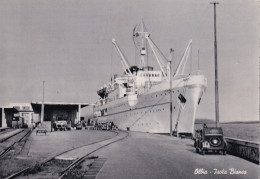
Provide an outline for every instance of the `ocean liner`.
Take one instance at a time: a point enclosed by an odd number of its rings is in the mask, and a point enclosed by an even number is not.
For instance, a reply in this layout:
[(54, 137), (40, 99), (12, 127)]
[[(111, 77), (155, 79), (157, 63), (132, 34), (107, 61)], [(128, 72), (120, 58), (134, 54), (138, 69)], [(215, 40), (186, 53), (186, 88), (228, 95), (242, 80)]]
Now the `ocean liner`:
[[(192, 41), (190, 41), (178, 65), (175, 70), (171, 70), (170, 60), (165, 57), (160, 50), (152, 40), (148, 31), (143, 22), (139, 23), (141, 24), (136, 25), (133, 31), (133, 40), (139, 54), (139, 66), (131, 66), (123, 53), (119, 47), (115, 39), (111, 39), (113, 44), (121, 61), (124, 71), (124, 75), (112, 77), (111, 82), (101, 88), (97, 92), (101, 99), (95, 103), (94, 110), (94, 115), (99, 122), (113, 122), (119, 129), (155, 133), (170, 133), (170, 124), (172, 124), (172, 128), (175, 133), (179, 135), (192, 135), (194, 128), (194, 122), (197, 108), (200, 103), (202, 95), (205, 91), (207, 84), (207, 78), (198, 70), (185, 74), (185, 67), (191, 52)], [(156, 71), (153, 67), (147, 65), (148, 57), (148, 46), (154, 57), (157, 62), (160, 70)], [(170, 106), (172, 110), (170, 113)]]

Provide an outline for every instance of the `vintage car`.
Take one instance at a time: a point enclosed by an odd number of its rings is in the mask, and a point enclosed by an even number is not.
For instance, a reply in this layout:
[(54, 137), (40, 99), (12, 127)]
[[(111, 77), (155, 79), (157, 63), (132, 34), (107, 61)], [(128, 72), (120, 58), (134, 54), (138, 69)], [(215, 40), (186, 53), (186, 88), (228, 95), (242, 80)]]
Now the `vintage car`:
[(71, 125), (70, 122), (65, 121), (67, 120), (62, 120), (60, 121), (56, 121), (53, 123), (53, 127), (55, 131), (60, 130), (61, 131), (70, 130), (71, 129)]
[(223, 155), (226, 155), (227, 151), (227, 144), (223, 136), (223, 132), (222, 128), (218, 127), (203, 127), (203, 129), (199, 130), (196, 131), (194, 142), (194, 147), (196, 148), (196, 152), (199, 153), (199, 151), (202, 155), (206, 154), (204, 153), (210, 151), (214, 152), (218, 152), (222, 151)]
[(106, 122), (101, 122), (100, 125), (100, 129), (103, 130), (107, 130), (108, 128), (108, 126)]

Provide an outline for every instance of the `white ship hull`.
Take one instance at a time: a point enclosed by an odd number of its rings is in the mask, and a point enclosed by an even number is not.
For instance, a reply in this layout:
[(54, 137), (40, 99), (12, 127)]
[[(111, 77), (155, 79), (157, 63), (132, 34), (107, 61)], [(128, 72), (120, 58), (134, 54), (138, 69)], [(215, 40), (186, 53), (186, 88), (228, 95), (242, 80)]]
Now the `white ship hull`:
[[(98, 122), (113, 122), (120, 129), (125, 130), (128, 128), (132, 131), (137, 131), (153, 133), (170, 133), (170, 83), (166, 81), (153, 86), (142, 94), (137, 96), (137, 104), (131, 108), (129, 105), (127, 96), (104, 104), (99, 106), (95, 106), (94, 111), (105, 111), (103, 115), (98, 117)], [(189, 134), (193, 133), (197, 108), (201, 98), (206, 88), (207, 83), (206, 78), (202, 75), (194, 75), (190, 76), (172, 80), (172, 86), (172, 103), (173, 112), (172, 121), (172, 129), (174, 129), (178, 120), (177, 131), (178, 134), (185, 133)], [(185, 98), (186, 102), (182, 102), (177, 98), (181, 95)]]

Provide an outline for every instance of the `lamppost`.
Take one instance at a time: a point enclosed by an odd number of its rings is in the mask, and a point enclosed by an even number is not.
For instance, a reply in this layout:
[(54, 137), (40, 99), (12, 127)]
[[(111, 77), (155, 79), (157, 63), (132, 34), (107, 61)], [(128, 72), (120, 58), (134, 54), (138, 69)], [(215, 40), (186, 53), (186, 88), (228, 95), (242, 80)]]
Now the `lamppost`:
[(41, 121), (40, 122), (42, 123), (44, 119), (44, 85), (45, 81), (43, 81), (43, 96), (42, 100), (41, 113)]
[(172, 129), (172, 62), (173, 50), (171, 47), (170, 52), (170, 57), (169, 61), (170, 65), (170, 73), (169, 71), (170, 79), (169, 77), (170, 81), (170, 135), (171, 137), (173, 132)]
[(219, 100), (218, 83), (218, 71), (217, 54), (217, 40), (216, 23), (216, 5), (220, 3), (217, 2), (211, 2), (213, 3), (209, 3), (214, 5), (214, 49), (215, 65), (215, 107), (216, 123), (216, 127), (219, 127)]

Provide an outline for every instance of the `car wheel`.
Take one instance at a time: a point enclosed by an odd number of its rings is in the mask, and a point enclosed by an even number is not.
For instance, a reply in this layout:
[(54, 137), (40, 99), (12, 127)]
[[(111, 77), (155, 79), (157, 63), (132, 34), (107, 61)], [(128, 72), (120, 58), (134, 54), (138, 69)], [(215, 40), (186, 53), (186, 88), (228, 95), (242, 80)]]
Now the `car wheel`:
[(225, 150), (223, 150), (223, 155), (226, 155), (227, 153), (227, 151)]

